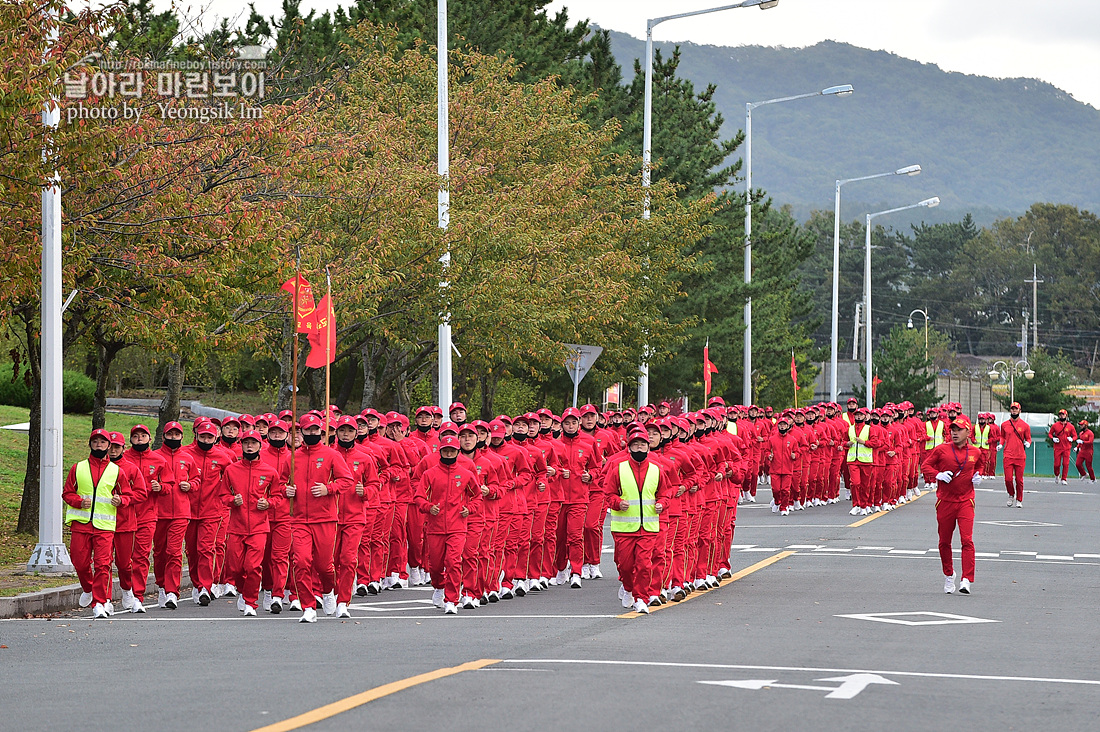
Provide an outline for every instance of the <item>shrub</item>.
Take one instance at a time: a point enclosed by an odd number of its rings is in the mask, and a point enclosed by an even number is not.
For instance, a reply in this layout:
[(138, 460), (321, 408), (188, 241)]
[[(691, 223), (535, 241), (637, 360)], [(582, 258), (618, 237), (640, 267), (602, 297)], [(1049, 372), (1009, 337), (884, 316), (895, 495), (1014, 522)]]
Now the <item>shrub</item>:
[[(63, 387), (63, 410), (68, 413), (91, 413), (94, 403), (95, 381), (79, 372), (71, 371), (63, 371), (62, 377)], [(13, 363), (0, 364), (0, 404), (29, 408), (32, 392), (26, 381), (27, 369), (21, 369), (13, 382), (12, 378)]]
[(26, 369), (22, 368), (17, 376), (13, 379), (14, 364), (10, 363), (0, 364), (0, 404), (19, 407), (29, 408), (32, 392), (25, 379)]

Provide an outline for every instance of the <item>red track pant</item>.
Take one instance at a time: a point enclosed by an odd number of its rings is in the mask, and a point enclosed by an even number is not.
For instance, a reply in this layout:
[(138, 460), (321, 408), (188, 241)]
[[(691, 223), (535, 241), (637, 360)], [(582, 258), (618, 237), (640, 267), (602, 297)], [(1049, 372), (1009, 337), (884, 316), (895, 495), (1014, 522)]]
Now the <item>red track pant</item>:
[(954, 502), (937, 500), (936, 508), (939, 538), (939, 550), (944, 576), (953, 575), (952, 540), (955, 527), (958, 527), (961, 543), (962, 577), (973, 582), (975, 575), (975, 549), (973, 541), (973, 529), (975, 514), (974, 500), (969, 500)]
[(153, 539), (154, 553), (154, 573), (156, 584), (167, 593), (178, 595), (181, 581), (183, 540), (189, 523), (189, 519), (158, 519)]
[(133, 560), (134, 538), (136, 532), (132, 531), (116, 532), (114, 536), (114, 552), (120, 587), (123, 591), (132, 589)]
[(506, 573), (507, 559), (507, 545), (518, 515), (510, 513), (501, 513), (498, 517), (497, 524), (491, 540), (490, 548), (491, 562), (488, 575), (488, 588), (489, 592), (496, 591), (502, 586), (501, 573)]
[(1062, 480), (1067, 480), (1070, 461), (1070, 450), (1069, 446), (1063, 447), (1059, 444), (1058, 449), (1054, 450), (1054, 476)]
[(365, 528), (365, 524), (338, 524), (335, 553), (336, 593), (338, 603), (349, 603), (354, 591), (360, 547)]
[(188, 523), (185, 534), (186, 550), (189, 577), (194, 588), (210, 590), (213, 582), (213, 573), (216, 541), (221, 518), (211, 519), (191, 519)]
[(155, 521), (139, 524), (137, 530), (134, 534), (134, 542), (132, 554), (131, 588), (134, 594), (139, 600), (144, 597), (146, 591), (153, 541), (156, 525)]
[(337, 522), (324, 522), (322, 523), (294, 523), (292, 552), (294, 577), (297, 596), (303, 609), (316, 607), (316, 597), (333, 591), (335, 587), (334, 553), (337, 528)]
[(546, 575), (543, 567), (542, 562), (545, 550), (544, 545), (546, 533), (549, 504), (540, 502), (531, 513), (531, 531), (530, 535), (527, 567), (524, 579), (537, 579)]
[(75, 521), (71, 535), (69, 552), (83, 592), (92, 592), (94, 604), (106, 603), (110, 601), (112, 593), (112, 572), (111, 567), (114, 539), (114, 532), (100, 530), (90, 526), (81, 525), (78, 529)]
[(432, 585), (435, 589), (444, 589), (444, 602), (458, 604), (460, 595), (460, 585), (462, 578), (462, 563), (466, 533), (430, 534), (426, 535), (428, 566), (431, 575)]
[(270, 522), (271, 529), (267, 536), (261, 580), (262, 586), (272, 592), (272, 596), (282, 598), (285, 592), (289, 570), (291, 548), (293, 532), (293, 524), (289, 521)]
[(265, 549), (268, 542), (268, 532), (259, 532), (248, 535), (238, 534), (227, 534), (224, 581), (232, 583), (237, 587), (247, 606), (256, 609), (258, 604), (258, 597), (261, 581)]
[[(607, 510), (604, 502), (602, 493), (596, 493), (590, 492), (589, 500), (587, 505), (584, 529), (584, 560), (582, 564), (599, 565), (601, 559), (603, 536), (603, 526)], [(580, 569), (574, 566), (571, 571), (580, 575)]]
[(548, 505), (543, 543), (540, 577), (551, 578), (556, 572), (556, 560), (559, 538), (560, 517), (564, 504), (560, 501), (551, 501)]
[(703, 507), (698, 540), (698, 551), (694, 574), (696, 579), (700, 579), (712, 574), (717, 536), (718, 504), (715, 500), (707, 503)]
[(784, 474), (771, 473), (771, 485), (773, 496), (773, 500), (780, 510), (789, 510), (792, 503), (791, 492), (792, 475), (788, 473)]
[(480, 585), (479, 577), (482, 573), (483, 558), (487, 558), (487, 550), (483, 552), (483, 542), (487, 543), (491, 541), (491, 537), (486, 535), (484, 519), (479, 516), (467, 518), (467, 525), (462, 556), (461, 574), (462, 594), (473, 597), (478, 597), (482, 594), (478, 591)]
[[(390, 532), (388, 559), (386, 570), (387, 575), (397, 574), (403, 579), (408, 579), (408, 557), (407, 516), (409, 512), (409, 502), (395, 502)], [(413, 512), (420, 512), (414, 508)]]
[(500, 523), (499, 517), (491, 514), (485, 517), (480, 543), (480, 556), (478, 566), (478, 574), (473, 596), (479, 597), (497, 589), (499, 573), (499, 568), (494, 575), (494, 569), (497, 565), (496, 549)]
[(375, 523), (371, 528), (370, 547), (370, 577), (368, 581), (378, 581), (384, 576), (388, 565), (388, 553), (392, 523), (395, 515), (394, 503), (383, 503), (379, 510), (379, 514)]
[(412, 505), (407, 512), (406, 517), (407, 561), (409, 567), (424, 567), (424, 536), (425, 516)]
[(532, 516), (531, 512), (516, 514), (506, 547), (506, 567), (505, 584), (511, 587), (515, 581), (525, 579), (530, 551), (530, 540), (532, 525)]
[(221, 517), (216, 534), (214, 544), (212, 571), (212, 582), (221, 584), (227, 581), (224, 576), (226, 569), (226, 550), (228, 535), (229, 513), (227, 510)]
[(585, 551), (585, 524), (588, 511), (588, 505), (583, 503), (570, 503), (563, 505), (559, 527), (559, 545), (563, 550), (555, 568), (558, 572), (564, 570), (567, 562), (570, 566), (570, 574), (580, 574), (584, 563)]
[(642, 531), (635, 533), (613, 533), (614, 545), (614, 558), (624, 589), (637, 600), (648, 603), (650, 597), (656, 594), (657, 589), (653, 582), (653, 569), (652, 565), (653, 547), (658, 538), (658, 534)]
[(1007, 493), (1018, 501), (1022, 502), (1024, 490), (1023, 481), (1023, 477), (1025, 465), (1025, 460), (1021, 459), (1013, 459), (1011, 460), (1006, 458), (1003, 463), (1003, 469)]
[(997, 450), (993, 449), (982, 449), (983, 459), (983, 464), (981, 474), (984, 476), (991, 476), (995, 475), (995, 467)]
[(1081, 477), (1086, 476), (1086, 470), (1090, 479), (1095, 479), (1092, 466), (1093, 458), (1093, 450), (1086, 451), (1079, 450), (1076, 461), (1076, 467)]

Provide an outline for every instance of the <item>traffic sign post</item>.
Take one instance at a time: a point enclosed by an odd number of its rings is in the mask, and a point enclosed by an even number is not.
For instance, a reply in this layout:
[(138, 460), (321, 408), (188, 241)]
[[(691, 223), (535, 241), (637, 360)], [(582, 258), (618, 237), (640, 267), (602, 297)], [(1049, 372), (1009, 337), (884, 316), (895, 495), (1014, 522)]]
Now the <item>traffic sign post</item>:
[(571, 354), (564, 364), (573, 382), (573, 393), (572, 406), (576, 408), (578, 400), (578, 390), (579, 384), (602, 352), (604, 348), (597, 346), (565, 344), (571, 350)]

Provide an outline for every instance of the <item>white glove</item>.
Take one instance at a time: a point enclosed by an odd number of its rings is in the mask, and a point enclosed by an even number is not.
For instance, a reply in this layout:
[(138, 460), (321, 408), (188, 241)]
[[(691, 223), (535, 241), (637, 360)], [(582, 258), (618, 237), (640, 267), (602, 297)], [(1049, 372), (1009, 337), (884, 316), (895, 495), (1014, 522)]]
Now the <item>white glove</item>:
[(1082, 444), (1082, 440), (1081, 439), (1077, 439), (1075, 443), (1079, 445)]
[(999, 444), (998, 444), (996, 449), (999, 451), (1003, 450), (1003, 445)]
[(945, 471), (938, 473), (936, 477), (937, 481), (947, 483), (951, 482), (954, 474), (950, 471)]
[(1030, 448), (1032, 443), (1029, 441), (1024, 443), (1025, 448)]
[(1060, 442), (1059, 438), (1055, 437), (1053, 437), (1052, 440), (1054, 443), (1058, 443)]
[(981, 475), (975, 473), (972, 477), (972, 485), (976, 487), (983, 479)]

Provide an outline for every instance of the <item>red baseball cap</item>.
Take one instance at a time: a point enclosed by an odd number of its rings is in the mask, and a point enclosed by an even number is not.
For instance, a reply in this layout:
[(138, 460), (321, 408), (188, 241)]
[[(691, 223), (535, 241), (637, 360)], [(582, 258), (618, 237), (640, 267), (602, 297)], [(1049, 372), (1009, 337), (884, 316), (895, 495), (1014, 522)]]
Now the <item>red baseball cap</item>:
[(1012, 402), (1009, 409), (1014, 408), (1021, 408), (1021, 406), (1019, 402)]
[(449, 406), (448, 412), (452, 412), (459, 409), (466, 411), (465, 405), (460, 402), (454, 402)]
[(381, 418), (381, 414), (376, 410), (372, 408), (367, 408), (362, 411), (361, 415), (365, 417), (374, 417)]
[(314, 426), (318, 427), (322, 427), (322, 420), (317, 416), (313, 414), (305, 414), (299, 421), (299, 428), (303, 429)]
[(123, 446), (125, 445), (125, 439), (122, 433), (116, 432), (109, 432), (109, 444)]
[(569, 407), (563, 411), (561, 419), (563, 420), (572, 417), (579, 419), (581, 413), (580, 410), (574, 407)]
[(598, 414), (598, 410), (595, 405), (591, 404), (584, 404), (579, 410), (581, 415), (592, 414)]
[(281, 420), (276, 420), (269, 425), (269, 431), (277, 429), (286, 432), (290, 431), (289, 425), (285, 421)]
[(165, 425), (164, 430), (164, 434), (170, 431), (175, 430), (183, 432), (183, 428), (181, 424), (177, 421), (170, 421)]
[(459, 446), (458, 440), (455, 436), (447, 435), (440, 440), (439, 445), (440, 450), (444, 447), (452, 447), (457, 449)]
[(224, 426), (230, 424), (236, 424), (239, 428), (241, 425), (240, 419), (234, 416), (228, 416), (221, 420), (220, 426)]
[(207, 421), (207, 422), (198, 423), (195, 427), (195, 435), (206, 435), (215, 436), (219, 433), (217, 429), (211, 422)]
[(973, 428), (971, 422), (967, 416), (963, 414), (959, 414), (950, 424), (950, 427), (963, 429), (968, 431)]
[(497, 418), (489, 423), (489, 429), (492, 437), (504, 437), (506, 434), (506, 427), (504, 423)]
[(357, 428), (357, 421), (353, 416), (343, 415), (336, 419), (335, 426), (337, 428), (345, 426), (349, 426), (353, 428)]
[(294, 420), (294, 411), (287, 409), (281, 411), (278, 416), (281, 420), (289, 422)]
[(244, 430), (240, 436), (240, 441), (242, 442), (245, 440), (250, 439), (254, 440), (258, 442), (262, 442), (262, 438), (260, 434), (257, 430), (250, 430)]
[(130, 431), (131, 436), (136, 432), (143, 432), (148, 435), (152, 434), (147, 426), (143, 424), (137, 424), (132, 427)]
[(110, 433), (104, 429), (96, 429), (91, 432), (89, 439), (89, 441), (94, 438), (100, 437), (110, 442)]
[(415, 410), (415, 415), (418, 416), (423, 413), (430, 415), (432, 414), (432, 408), (427, 405), (422, 405)]
[(454, 423), (449, 421), (441, 423), (438, 431), (441, 436), (444, 433), (454, 434), (457, 435), (458, 430), (458, 426)]

